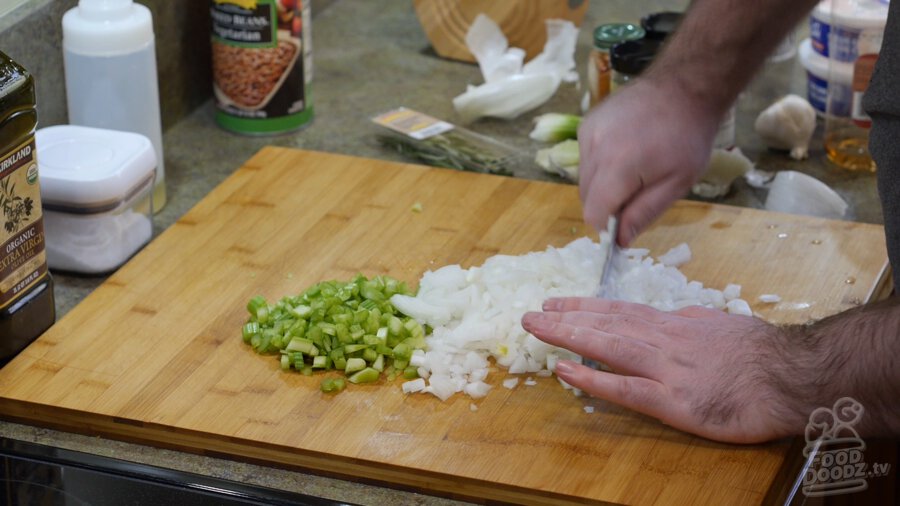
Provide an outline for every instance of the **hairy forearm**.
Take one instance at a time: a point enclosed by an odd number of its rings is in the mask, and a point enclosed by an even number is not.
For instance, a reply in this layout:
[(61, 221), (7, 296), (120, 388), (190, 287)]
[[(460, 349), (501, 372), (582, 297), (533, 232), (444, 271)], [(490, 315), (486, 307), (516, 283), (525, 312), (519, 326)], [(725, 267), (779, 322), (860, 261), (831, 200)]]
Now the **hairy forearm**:
[(887, 300), (853, 309), (809, 325), (790, 327), (773, 346), (773, 369), (770, 376), (776, 388), (783, 393), (795, 416), (794, 424), (805, 424), (805, 418), (817, 407), (829, 407), (841, 397), (851, 397), (863, 405), (865, 412), (858, 427), (862, 435), (900, 435), (900, 296)]
[(647, 78), (674, 86), (688, 98), (692, 98), (718, 116), (724, 113), (751, 79), (767, 56), (816, 4), (818, 0), (693, 0), (678, 29), (647, 73)]

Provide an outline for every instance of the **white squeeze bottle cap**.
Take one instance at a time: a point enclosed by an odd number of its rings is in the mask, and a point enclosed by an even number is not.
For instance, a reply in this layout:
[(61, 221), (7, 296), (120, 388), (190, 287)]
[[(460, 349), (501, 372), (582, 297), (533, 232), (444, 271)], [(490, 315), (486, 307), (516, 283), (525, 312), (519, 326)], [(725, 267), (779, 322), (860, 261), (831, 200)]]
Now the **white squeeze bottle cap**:
[(63, 43), (64, 50), (84, 55), (101, 56), (111, 56), (135, 52), (153, 43), (154, 38), (151, 13), (147, 7), (135, 3), (131, 0), (80, 0), (77, 7), (71, 9), (64, 14), (62, 21), (64, 34)]

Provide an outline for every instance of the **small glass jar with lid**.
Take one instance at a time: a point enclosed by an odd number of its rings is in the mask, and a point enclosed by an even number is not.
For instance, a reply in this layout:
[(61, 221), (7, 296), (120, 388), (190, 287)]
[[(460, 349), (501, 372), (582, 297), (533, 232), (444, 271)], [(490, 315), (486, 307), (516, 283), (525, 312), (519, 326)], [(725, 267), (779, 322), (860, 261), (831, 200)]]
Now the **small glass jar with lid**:
[(641, 74), (652, 62), (661, 46), (661, 40), (641, 39), (621, 43), (614, 46), (610, 53), (610, 59), (612, 70), (610, 93), (614, 91), (619, 87)]
[(632, 40), (638, 40), (644, 37), (645, 33), (641, 27), (630, 23), (612, 23), (597, 26), (593, 33), (593, 46), (588, 58), (587, 71), (587, 81), (590, 94), (590, 105), (594, 106), (610, 93), (611, 74), (610, 51), (616, 44)]
[(664, 40), (674, 33), (682, 18), (682, 13), (671, 11), (663, 11), (649, 14), (641, 18), (641, 26), (646, 32), (645, 37), (649, 39)]

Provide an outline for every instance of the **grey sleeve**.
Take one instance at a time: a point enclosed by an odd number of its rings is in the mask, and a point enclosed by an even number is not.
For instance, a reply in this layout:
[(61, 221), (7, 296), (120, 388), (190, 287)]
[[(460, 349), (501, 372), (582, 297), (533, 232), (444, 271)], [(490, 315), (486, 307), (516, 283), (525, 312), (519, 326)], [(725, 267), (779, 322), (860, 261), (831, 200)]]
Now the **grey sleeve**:
[(900, 290), (900, 0), (891, 3), (882, 46), (872, 79), (863, 99), (863, 106), (873, 121), (869, 139), (869, 149), (877, 166), (877, 180), (879, 196), (882, 204), (888, 255), (892, 266), (895, 289)]

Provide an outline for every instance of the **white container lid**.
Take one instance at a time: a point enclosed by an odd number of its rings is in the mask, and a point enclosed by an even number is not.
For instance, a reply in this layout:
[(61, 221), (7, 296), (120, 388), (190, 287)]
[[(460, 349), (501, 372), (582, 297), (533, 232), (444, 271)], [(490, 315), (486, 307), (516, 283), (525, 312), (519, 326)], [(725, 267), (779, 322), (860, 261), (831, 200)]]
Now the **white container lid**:
[(113, 56), (132, 53), (141, 49), (152, 43), (154, 39), (152, 23), (152, 14), (148, 8), (129, 0), (80, 0), (78, 6), (67, 11), (62, 18), (63, 38), (63, 50), (79, 54), (93, 56)]
[[(817, 4), (812, 13), (815, 18), (825, 23), (842, 27), (855, 29), (884, 28), (887, 18), (888, 4), (874, 0), (823, 0)], [(835, 5), (832, 10), (832, 1)]]
[(829, 69), (829, 58), (818, 53), (813, 49), (810, 38), (806, 38), (800, 44), (798, 50), (798, 56), (801, 63), (807, 71), (824, 80), (848, 85), (852, 83), (853, 75), (853, 62), (848, 62), (832, 61), (834, 72), (830, 75)]
[(36, 133), (37, 160), (41, 185), (41, 200), (46, 207), (76, 208), (83, 212), (101, 212), (115, 207), (153, 179), (156, 163), (155, 150), (147, 137), (136, 133), (71, 125), (59, 125), (39, 129)]

